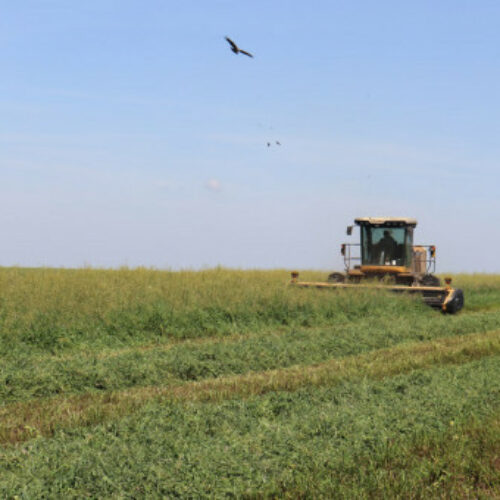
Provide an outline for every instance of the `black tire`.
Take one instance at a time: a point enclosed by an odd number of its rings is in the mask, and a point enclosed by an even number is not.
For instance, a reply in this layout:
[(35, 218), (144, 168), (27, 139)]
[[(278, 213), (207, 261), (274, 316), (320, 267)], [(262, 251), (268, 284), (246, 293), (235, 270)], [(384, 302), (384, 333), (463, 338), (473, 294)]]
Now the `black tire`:
[(462, 289), (458, 289), (453, 292), (453, 294), (452, 299), (446, 305), (446, 312), (450, 314), (454, 314), (462, 309), (464, 305), (464, 297)]
[(330, 274), (327, 279), (328, 282), (337, 283), (344, 283), (346, 278), (345, 275), (339, 272), (334, 272)]

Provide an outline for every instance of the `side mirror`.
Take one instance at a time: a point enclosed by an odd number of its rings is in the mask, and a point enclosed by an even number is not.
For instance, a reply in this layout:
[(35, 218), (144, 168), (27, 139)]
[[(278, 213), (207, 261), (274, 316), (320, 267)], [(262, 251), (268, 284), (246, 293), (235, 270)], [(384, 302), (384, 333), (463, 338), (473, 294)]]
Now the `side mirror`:
[(349, 237), (352, 234), (353, 226), (351, 225), (349, 226), (347, 226), (347, 228), (346, 232)]

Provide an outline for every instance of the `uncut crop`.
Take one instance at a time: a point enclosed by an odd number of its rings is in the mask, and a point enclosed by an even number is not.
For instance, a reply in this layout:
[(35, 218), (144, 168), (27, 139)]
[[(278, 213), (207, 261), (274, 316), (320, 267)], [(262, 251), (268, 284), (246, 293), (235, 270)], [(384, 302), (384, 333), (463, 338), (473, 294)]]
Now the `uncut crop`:
[[(449, 317), (427, 307), (417, 297), (361, 290), (330, 291), (287, 287), (289, 274), (286, 270), (262, 271), (214, 270), (171, 272), (143, 269), (97, 270), (0, 268), (0, 497), (218, 497), (222, 496), (253, 497), (493, 497), (500, 494), (499, 466), (500, 346), (500, 276), (491, 275), (454, 275), (453, 284), (464, 289), (466, 304), (463, 312)], [(303, 272), (301, 279), (323, 280), (325, 273)]]

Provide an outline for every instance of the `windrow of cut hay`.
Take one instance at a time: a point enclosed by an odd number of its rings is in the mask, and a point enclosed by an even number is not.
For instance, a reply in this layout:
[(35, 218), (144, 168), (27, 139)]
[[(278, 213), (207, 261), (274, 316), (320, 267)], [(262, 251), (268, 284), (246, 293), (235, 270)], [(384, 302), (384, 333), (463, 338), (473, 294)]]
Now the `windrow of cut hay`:
[[(77, 426), (59, 430), (49, 438), (40, 437), (34, 429), (31, 440), (12, 448), (4, 448), (1, 457), (0, 493), (5, 497), (22, 491), (29, 497), (128, 496), (176, 497), (269, 496), (309, 496), (330, 498), (340, 492), (345, 496), (359, 498), (382, 492), (393, 498), (398, 491), (416, 497), (450, 496), (457, 488), (477, 494), (479, 486), (487, 497), (498, 492), (498, 438), (486, 430), (498, 415), (499, 399), (498, 388), (491, 383), (500, 369), (499, 358), (490, 356), (476, 361), (409, 372), (380, 380), (347, 380), (334, 386), (311, 386), (292, 392), (272, 392), (242, 400), (237, 398), (215, 403), (197, 402), (152, 401), (134, 414), (85, 427)], [(490, 443), (470, 442), (473, 435), (494, 438)], [(450, 452), (458, 449), (460, 461), (444, 462)], [(409, 453), (419, 452), (422, 460), (410, 460)], [(450, 475), (456, 468), (463, 473), (462, 479)], [(454, 448), (446, 444), (451, 438), (457, 442)]]
[(369, 353), (309, 366), (300, 366), (236, 376), (218, 378), (184, 384), (174, 383), (169, 387), (156, 386), (119, 392), (74, 397), (32, 400), (26, 403), (9, 405), (0, 410), (0, 442), (13, 442), (25, 440), (33, 435), (53, 435), (58, 429), (92, 425), (125, 414), (129, 414), (152, 400), (219, 401), (235, 398), (244, 398), (279, 391), (294, 391), (306, 387), (316, 387), (336, 385), (346, 380), (368, 378), (377, 379), (438, 365), (459, 364), (486, 357), (500, 355), (500, 330), (481, 334), (476, 334), (416, 344), (407, 344), (389, 349), (376, 350)]

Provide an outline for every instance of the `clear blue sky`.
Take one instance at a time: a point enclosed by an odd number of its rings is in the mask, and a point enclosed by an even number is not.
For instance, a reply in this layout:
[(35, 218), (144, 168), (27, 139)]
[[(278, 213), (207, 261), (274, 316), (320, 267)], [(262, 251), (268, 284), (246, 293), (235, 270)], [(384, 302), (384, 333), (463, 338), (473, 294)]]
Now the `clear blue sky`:
[[(416, 240), (438, 246), (438, 271), (500, 272), (500, 29), (500, 3), (495, 1), (368, 1), (82, 0), (0, 0), (0, 265), (47, 266), (150, 266), (175, 269), (213, 266), (341, 269), (339, 246), (345, 239), (345, 227), (356, 216), (400, 215), (418, 218)], [(233, 54), (224, 39), (227, 34), (256, 58)]]

